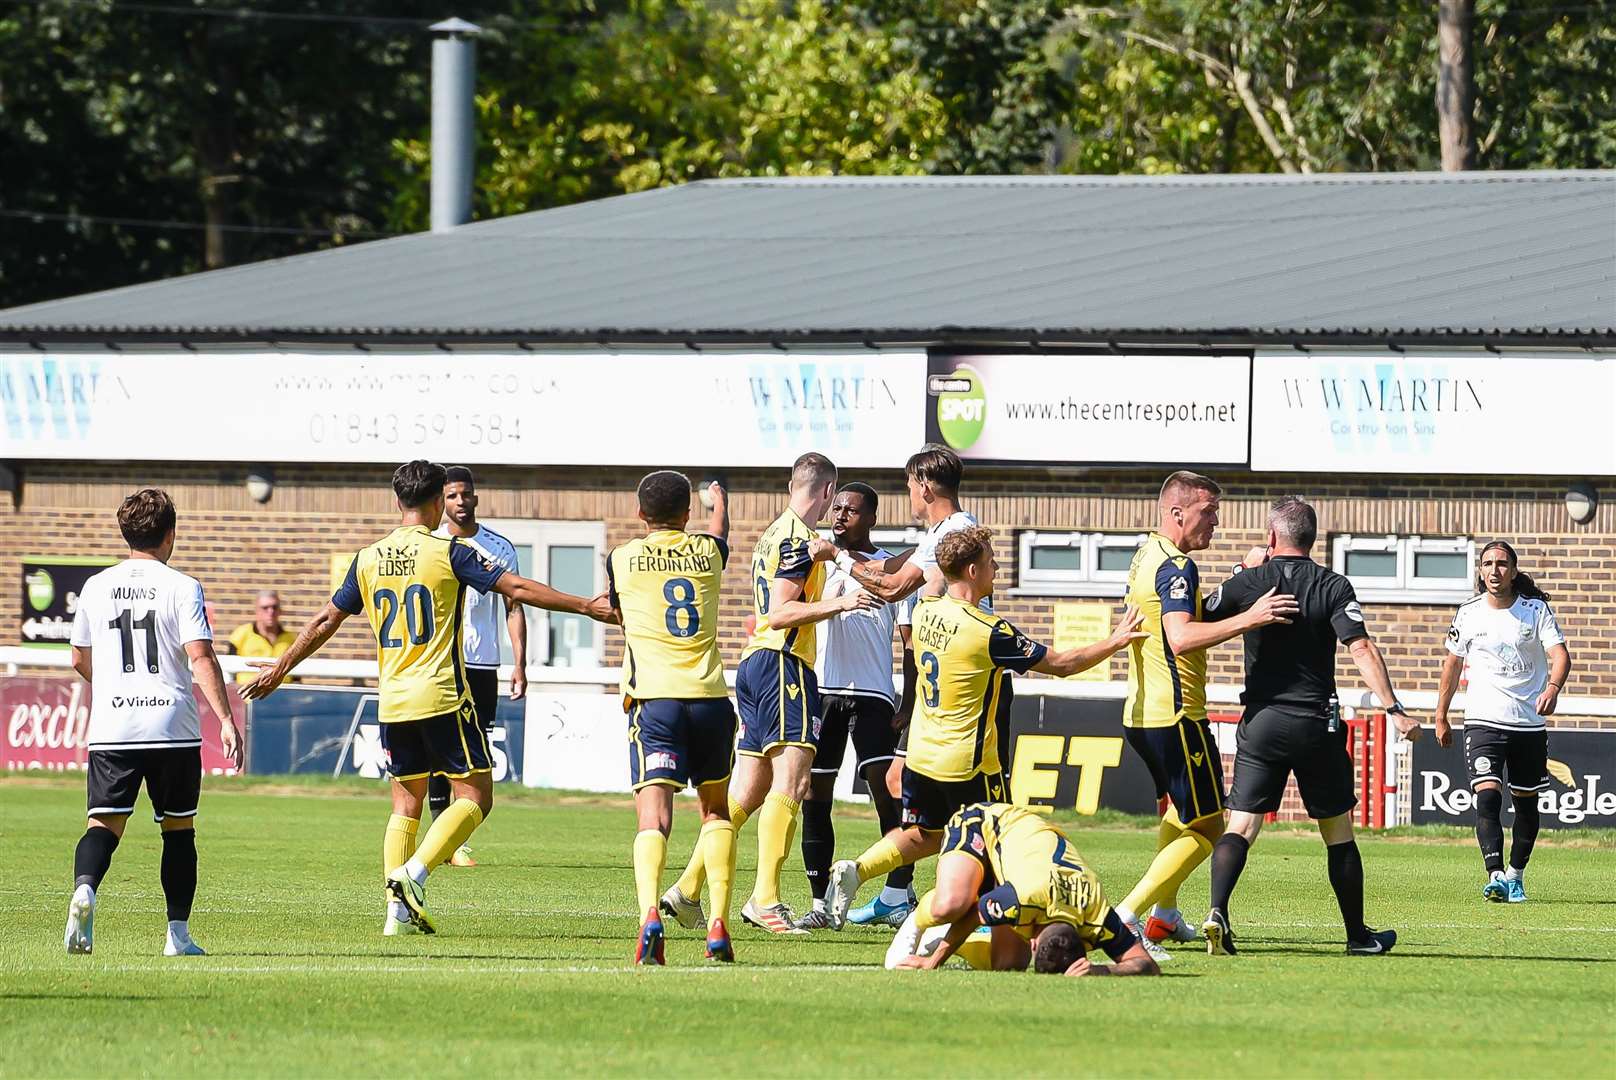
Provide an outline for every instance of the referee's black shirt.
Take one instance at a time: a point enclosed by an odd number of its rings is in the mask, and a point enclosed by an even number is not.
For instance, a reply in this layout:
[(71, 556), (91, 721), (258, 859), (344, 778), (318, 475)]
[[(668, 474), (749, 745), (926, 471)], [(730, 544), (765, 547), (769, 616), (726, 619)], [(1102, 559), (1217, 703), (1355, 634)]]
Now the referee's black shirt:
[(1334, 673), (1336, 646), (1367, 636), (1362, 613), (1349, 580), (1303, 556), (1273, 556), (1264, 565), (1239, 572), (1204, 601), (1203, 620), (1216, 621), (1244, 612), (1271, 588), (1296, 597), (1300, 611), (1290, 624), (1273, 624), (1244, 634), (1246, 679), (1242, 702), (1247, 708), (1273, 706), (1315, 715), (1322, 714), (1336, 689)]

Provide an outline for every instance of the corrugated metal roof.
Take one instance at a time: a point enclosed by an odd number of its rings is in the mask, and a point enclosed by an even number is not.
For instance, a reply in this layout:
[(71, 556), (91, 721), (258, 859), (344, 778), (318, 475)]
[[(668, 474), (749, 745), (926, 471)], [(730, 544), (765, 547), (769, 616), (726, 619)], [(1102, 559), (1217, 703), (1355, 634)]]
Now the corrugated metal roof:
[(61, 336), (294, 339), (303, 337), (543, 340), (934, 340), (967, 337), (1052, 341), (1228, 340), (1564, 337), (1611, 341), (1616, 335), (1616, 171), (1296, 176), (757, 179), (703, 182), (467, 225), (445, 234), (419, 234), (0, 311), (0, 337)]

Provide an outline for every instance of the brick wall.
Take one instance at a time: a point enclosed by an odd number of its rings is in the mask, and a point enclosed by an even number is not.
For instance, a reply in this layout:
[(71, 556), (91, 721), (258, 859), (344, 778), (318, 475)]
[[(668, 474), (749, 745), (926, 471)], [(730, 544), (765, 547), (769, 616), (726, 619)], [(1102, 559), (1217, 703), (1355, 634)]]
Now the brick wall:
[[(280, 589), (292, 622), (301, 623), (330, 595), (330, 556), (371, 542), (396, 523), (386, 466), (278, 466), (273, 499), (259, 506), (244, 493), (245, 465), (25, 463), (20, 501), (0, 492), (0, 578), (10, 583), (0, 601), (0, 642), (17, 643), (20, 617), (19, 560), (27, 553), (122, 555), (113, 512), (126, 491), (146, 483), (168, 488), (180, 508), (180, 532), (174, 565), (204, 581), (220, 635), (251, 617), (253, 596), (262, 586)], [(1561, 502), (1569, 477), (1484, 479), (1241, 474), (1220, 474), (1228, 492), (1215, 545), (1197, 558), (1209, 589), (1249, 547), (1264, 540), (1266, 503), (1278, 494), (1298, 493), (1316, 503), (1324, 535), (1407, 533), (1507, 538), (1518, 548), (1523, 564), (1551, 594), (1575, 661), (1568, 694), (1616, 696), (1615, 596), (1610, 583), (1616, 560), (1616, 508), (1608, 497), (1588, 526), (1573, 525)], [(1154, 525), (1154, 496), (1163, 471), (972, 470), (968, 474), (964, 504), (997, 533), (1002, 590), (1016, 583), (1017, 529), (1145, 530)], [(638, 531), (633, 492), (640, 470), (480, 468), (481, 516), (605, 522), (608, 545), (620, 544)], [(761, 531), (784, 506), (783, 471), (733, 471), (732, 546), (739, 556), (725, 580), (721, 637), (728, 663), (737, 661), (751, 598), (742, 562)], [(1366, 604), (1367, 623), (1384, 650), (1398, 688), (1434, 690), (1452, 604)], [(911, 525), (900, 471), (849, 471), (881, 492), (881, 527)], [(1051, 632), (1052, 598), (1006, 595), (996, 607), (1030, 634), (1047, 639)], [(373, 644), (362, 624), (350, 622), (321, 655), (352, 658), (373, 656)], [(1209, 666), (1213, 681), (1237, 685), (1241, 677), (1238, 643), (1215, 649)], [(1344, 654), (1339, 675), (1345, 687), (1362, 685)], [(607, 631), (607, 663), (621, 656), (621, 636)], [(1125, 678), (1124, 662), (1112, 660), (1110, 677)]]

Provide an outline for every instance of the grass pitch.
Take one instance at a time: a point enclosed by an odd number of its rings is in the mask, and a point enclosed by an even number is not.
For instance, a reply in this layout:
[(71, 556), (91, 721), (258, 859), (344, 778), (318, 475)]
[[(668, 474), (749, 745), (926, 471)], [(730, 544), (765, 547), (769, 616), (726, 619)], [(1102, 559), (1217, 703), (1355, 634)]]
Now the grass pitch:
[[(208, 958), (165, 959), (156, 831), (138, 809), (101, 892), (93, 957), (64, 956), (61, 943), (74, 843), (82, 830), (83, 790), (71, 780), (0, 779), (0, 1076), (69, 1075), (879, 1075), (1378, 1076), (1579, 1075), (1609, 1067), (1616, 1030), (1616, 852), (1608, 838), (1540, 846), (1527, 879), (1531, 902), (1513, 907), (1483, 903), (1478, 853), (1462, 838), (1365, 840), (1369, 922), (1399, 929), (1398, 951), (1386, 958), (1347, 958), (1317, 836), (1276, 830), (1258, 842), (1233, 908), (1243, 956), (1214, 959), (1180, 946), (1163, 979), (1093, 980), (973, 972), (889, 973), (879, 968), (889, 932), (858, 929), (776, 941), (735, 921), (736, 967), (707, 967), (697, 935), (671, 930), (666, 970), (636, 970), (627, 962), (636, 929), (628, 858), (634, 823), (626, 801), (526, 794), (504, 799), (474, 842), (479, 868), (435, 873), (428, 893), (442, 932), (434, 938), (382, 939), (378, 861), (387, 808), (381, 787), (275, 790), (251, 781), (207, 781), (200, 820), (201, 883), (192, 927)], [(1066, 822), (1115, 900), (1125, 893), (1150, 859), (1153, 831)], [(872, 817), (850, 813), (839, 820), (840, 853), (855, 853), (875, 835)], [(693, 836), (691, 807), (681, 802), (668, 861), (679, 865)], [(736, 905), (751, 884), (756, 832), (744, 830)], [(1183, 890), (1187, 915), (1204, 913), (1205, 868)], [(806, 890), (797, 861), (788, 866), (789, 898), (803, 906)]]

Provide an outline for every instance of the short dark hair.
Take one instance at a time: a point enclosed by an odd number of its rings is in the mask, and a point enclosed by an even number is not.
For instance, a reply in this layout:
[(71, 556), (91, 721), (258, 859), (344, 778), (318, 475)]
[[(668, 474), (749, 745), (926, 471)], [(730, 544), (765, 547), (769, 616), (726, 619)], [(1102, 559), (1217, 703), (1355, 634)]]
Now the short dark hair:
[(862, 482), (854, 481), (843, 485), (839, 492), (861, 495), (863, 502), (864, 509), (873, 515), (877, 512), (879, 501), (878, 493), (869, 485)]
[(639, 483), (637, 491), (639, 507), (648, 522), (667, 524), (677, 521), (681, 514), (689, 510), (692, 489), (691, 483), (685, 474), (672, 470), (660, 470), (646, 475)]
[(400, 466), (393, 473), (392, 486), (400, 504), (407, 509), (417, 508), (440, 496), (447, 481), (447, 470), (440, 464), (417, 458)]
[(935, 550), (935, 559), (946, 578), (956, 580), (964, 576), (965, 569), (980, 559), (984, 550), (991, 550), (993, 534), (990, 529), (977, 525), (950, 532), (939, 541)]
[(940, 444), (929, 443), (907, 460), (905, 467), (906, 474), (917, 482), (929, 483), (949, 493), (958, 493), (962, 482), (964, 469), (963, 462), (954, 451)]
[(837, 476), (837, 467), (825, 455), (815, 452), (806, 452), (794, 461), (789, 487), (792, 491), (805, 487), (815, 487), (834, 482)]
[(1192, 491), (1200, 491), (1214, 497), (1221, 497), (1223, 488), (1210, 477), (1187, 470), (1178, 470), (1169, 475), (1163, 483), (1158, 500), (1164, 502), (1172, 495), (1186, 494)]
[(1041, 974), (1064, 974), (1076, 960), (1085, 953), (1075, 928), (1065, 923), (1054, 923), (1047, 926), (1039, 933), (1034, 959), (1034, 971)]
[(143, 488), (126, 497), (121, 504), (117, 515), (121, 534), (130, 548), (143, 551), (156, 550), (176, 525), (177, 515), (173, 501), (165, 490), (154, 488)]
[(1278, 537), (1303, 550), (1310, 550), (1317, 538), (1317, 516), (1314, 508), (1298, 496), (1283, 496), (1271, 504), (1269, 522)]
[(445, 471), (445, 484), (456, 483), (464, 484), (468, 490), (475, 491), (475, 483), (472, 470), (468, 467), (462, 465), (448, 466)]

